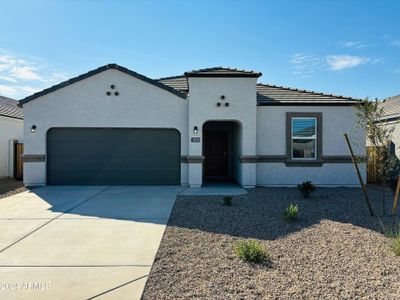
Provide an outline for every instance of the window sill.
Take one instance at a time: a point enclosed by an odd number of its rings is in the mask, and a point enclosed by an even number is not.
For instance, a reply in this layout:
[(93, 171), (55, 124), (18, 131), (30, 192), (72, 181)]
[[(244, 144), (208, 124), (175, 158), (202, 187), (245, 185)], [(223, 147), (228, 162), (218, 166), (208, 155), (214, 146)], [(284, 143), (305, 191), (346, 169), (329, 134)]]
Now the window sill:
[(291, 159), (289, 160), (285, 160), (285, 165), (289, 167), (321, 167), (323, 164), (323, 160), (319, 159), (313, 160), (295, 160)]

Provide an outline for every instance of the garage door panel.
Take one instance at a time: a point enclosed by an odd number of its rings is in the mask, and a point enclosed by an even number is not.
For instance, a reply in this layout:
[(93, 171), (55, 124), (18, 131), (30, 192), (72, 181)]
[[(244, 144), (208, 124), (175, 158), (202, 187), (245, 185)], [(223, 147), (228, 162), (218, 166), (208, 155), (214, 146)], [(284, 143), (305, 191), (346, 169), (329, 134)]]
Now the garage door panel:
[(136, 129), (120, 128), (116, 129), (106, 128), (101, 129), (89, 128), (56, 128), (48, 131), (47, 168), (48, 184), (87, 184), (110, 185), (180, 185), (180, 133), (172, 129)]

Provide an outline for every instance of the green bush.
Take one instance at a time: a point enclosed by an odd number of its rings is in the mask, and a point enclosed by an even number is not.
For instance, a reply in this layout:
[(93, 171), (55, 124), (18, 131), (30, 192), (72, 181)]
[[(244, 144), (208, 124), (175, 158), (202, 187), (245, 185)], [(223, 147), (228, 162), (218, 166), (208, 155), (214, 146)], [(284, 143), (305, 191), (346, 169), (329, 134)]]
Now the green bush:
[(222, 203), (226, 206), (231, 206), (232, 204), (233, 196), (225, 196), (224, 195), (223, 200), (224, 203)]
[(316, 187), (311, 181), (306, 181), (298, 185), (298, 188), (299, 190), (302, 194), (304, 198), (308, 198), (310, 196), (311, 192), (315, 191)]
[(386, 229), (385, 236), (388, 238), (395, 238), (399, 236), (397, 232), (399, 232), (390, 228), (388, 229)]
[(400, 236), (396, 236), (398, 237), (394, 238), (391, 246), (392, 247), (392, 251), (394, 252), (396, 256), (400, 256)]
[(297, 219), (298, 217), (298, 209), (299, 211), (298, 205), (291, 204), (286, 208), (284, 209), (283, 213), (283, 217), (289, 221), (293, 221)]
[(268, 256), (262, 244), (259, 242), (252, 240), (248, 240), (250, 241), (240, 241), (236, 244), (235, 248), (235, 252), (238, 257), (243, 260), (248, 262), (252, 262), (259, 263), (265, 260)]

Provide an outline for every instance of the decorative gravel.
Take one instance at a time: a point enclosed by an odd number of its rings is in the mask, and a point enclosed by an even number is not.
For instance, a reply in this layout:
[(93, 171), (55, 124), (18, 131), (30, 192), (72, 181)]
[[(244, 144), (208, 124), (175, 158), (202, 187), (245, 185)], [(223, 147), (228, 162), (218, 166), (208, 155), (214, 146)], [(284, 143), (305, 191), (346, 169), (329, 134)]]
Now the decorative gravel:
[[(391, 251), (389, 245), (390, 240), (380, 233), (378, 218), (370, 217), (362, 196), (361, 190), (354, 188), (320, 188), (308, 199), (302, 199), (296, 188), (258, 188), (249, 190), (249, 194), (234, 197), (232, 207), (222, 206), (222, 196), (178, 196), (143, 295), (143, 299), (345, 299), (400, 299), (400, 257), (396, 257)], [(237, 259), (233, 249), (236, 242), (245, 239), (259, 240), (268, 251), (270, 262), (262, 264), (250, 264)], [(283, 220), (281, 211), (291, 203), (299, 204), (299, 220), (291, 224)], [(374, 190), (370, 192), (376, 210), (382, 214), (382, 193)], [(388, 208), (392, 200), (390, 195), (386, 200)]]
[(18, 181), (11, 178), (1, 178), (0, 181), (0, 198), (3, 198), (26, 191), (27, 191), (22, 182), (23, 181)]

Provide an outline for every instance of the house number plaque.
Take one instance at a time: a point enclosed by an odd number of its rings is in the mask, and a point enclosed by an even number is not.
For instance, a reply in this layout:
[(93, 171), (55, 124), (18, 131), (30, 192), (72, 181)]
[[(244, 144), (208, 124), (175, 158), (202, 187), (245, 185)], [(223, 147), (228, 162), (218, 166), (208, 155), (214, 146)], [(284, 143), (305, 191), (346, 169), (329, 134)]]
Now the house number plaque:
[(191, 142), (194, 143), (200, 143), (200, 137), (191, 137)]

